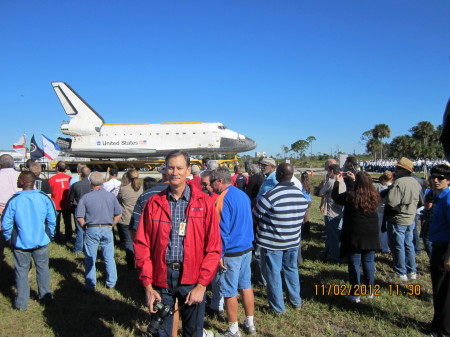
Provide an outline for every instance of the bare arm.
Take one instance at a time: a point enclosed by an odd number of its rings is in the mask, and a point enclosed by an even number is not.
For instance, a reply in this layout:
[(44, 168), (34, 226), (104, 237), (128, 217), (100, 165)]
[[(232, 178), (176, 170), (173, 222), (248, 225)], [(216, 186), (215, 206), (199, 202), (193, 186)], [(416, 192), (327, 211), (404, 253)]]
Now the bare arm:
[(114, 216), (113, 222), (113, 226), (117, 225), (117, 224), (120, 220), (122, 216), (122, 214), (117, 214), (119, 215)]
[(83, 229), (85, 225), (85, 219), (83, 218), (77, 218), (77, 220), (79, 224)]

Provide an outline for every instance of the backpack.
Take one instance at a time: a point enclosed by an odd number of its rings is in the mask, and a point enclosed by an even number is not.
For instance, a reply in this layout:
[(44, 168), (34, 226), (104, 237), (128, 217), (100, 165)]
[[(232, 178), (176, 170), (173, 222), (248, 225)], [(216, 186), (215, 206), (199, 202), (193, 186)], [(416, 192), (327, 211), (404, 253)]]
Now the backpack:
[(245, 190), (245, 186), (247, 183), (247, 177), (241, 173), (236, 177), (236, 179), (234, 185), (236, 187), (243, 191)]

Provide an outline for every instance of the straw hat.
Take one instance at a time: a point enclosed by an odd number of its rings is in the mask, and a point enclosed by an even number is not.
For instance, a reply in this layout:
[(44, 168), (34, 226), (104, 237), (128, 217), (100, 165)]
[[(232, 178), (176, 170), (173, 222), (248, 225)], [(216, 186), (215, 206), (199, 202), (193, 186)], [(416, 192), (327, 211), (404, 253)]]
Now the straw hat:
[(413, 169), (414, 165), (412, 161), (405, 157), (402, 157), (396, 164), (396, 166), (400, 167), (407, 170), (411, 172), (413, 172)]

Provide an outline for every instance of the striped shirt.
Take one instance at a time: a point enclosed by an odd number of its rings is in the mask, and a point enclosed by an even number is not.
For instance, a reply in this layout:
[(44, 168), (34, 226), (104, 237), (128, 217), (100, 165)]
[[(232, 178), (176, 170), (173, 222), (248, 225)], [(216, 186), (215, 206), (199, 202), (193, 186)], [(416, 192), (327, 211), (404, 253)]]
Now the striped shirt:
[(299, 246), (300, 242), (301, 227), (308, 203), (301, 190), (294, 186), (293, 182), (287, 183), (279, 183), (271, 190), (262, 195), (253, 210), (253, 213), (259, 220), (256, 239), (257, 245), (270, 250), (285, 250)]
[(186, 212), (188, 204), (190, 200), (191, 190), (187, 183), (182, 196), (178, 200), (174, 198), (169, 188), (168, 191), (168, 200), (170, 208), (172, 222), (168, 245), (166, 253), (166, 262), (167, 264), (175, 262), (183, 262), (184, 252), (184, 239), (185, 235), (181, 236), (179, 233), (181, 221), (186, 223), (185, 234), (187, 229), (186, 216)]

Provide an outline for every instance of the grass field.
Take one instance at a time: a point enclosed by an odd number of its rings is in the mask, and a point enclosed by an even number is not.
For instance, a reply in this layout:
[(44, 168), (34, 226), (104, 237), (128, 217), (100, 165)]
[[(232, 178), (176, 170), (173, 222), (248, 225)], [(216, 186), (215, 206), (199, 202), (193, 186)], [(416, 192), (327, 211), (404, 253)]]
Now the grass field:
[[(412, 287), (407, 283), (394, 283), (388, 276), (391, 272), (391, 257), (383, 255), (376, 255), (375, 283), (380, 286), (380, 295), (371, 300), (363, 298), (360, 304), (347, 303), (342, 296), (332, 294), (340, 291), (333, 285), (347, 285), (347, 266), (324, 263), (318, 258), (325, 242), (322, 236), (324, 232), (323, 219), (318, 209), (319, 201), (315, 196), (310, 214), (313, 222), (310, 235), (302, 239), (304, 262), (300, 269), (301, 291), (303, 310), (298, 312), (288, 306), (286, 314), (281, 316), (264, 313), (263, 308), (267, 306), (265, 288), (254, 287), (256, 304), (255, 323), (260, 336), (422, 336), (420, 331), (431, 320), (433, 312), (431, 287), (426, 254), (418, 256), (418, 280), (411, 283), (417, 286)], [(55, 298), (48, 307), (42, 307), (37, 300), (37, 290), (34, 268), (31, 273), (31, 297), (27, 312), (15, 311), (12, 306), (15, 294), (14, 272), (11, 252), (6, 249), (6, 259), (0, 270), (0, 336), (144, 336), (143, 330), (148, 323), (149, 317), (145, 308), (143, 291), (134, 271), (127, 271), (124, 251), (116, 247), (116, 257), (119, 280), (115, 289), (109, 291), (104, 284), (105, 275), (103, 262), (97, 261), (98, 279), (97, 292), (86, 294), (83, 290), (84, 275), (83, 258), (72, 253), (73, 245), (63, 246), (51, 243), (50, 250), (51, 283)], [(223, 320), (206, 318), (205, 327), (216, 332), (226, 329), (227, 323)], [(324, 177), (314, 177), (312, 181), (316, 183)], [(240, 310), (240, 320), (244, 319), (243, 310)]]

